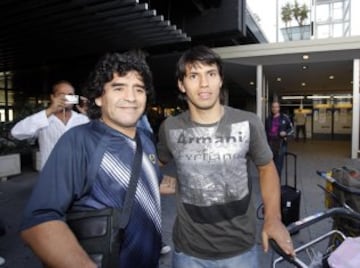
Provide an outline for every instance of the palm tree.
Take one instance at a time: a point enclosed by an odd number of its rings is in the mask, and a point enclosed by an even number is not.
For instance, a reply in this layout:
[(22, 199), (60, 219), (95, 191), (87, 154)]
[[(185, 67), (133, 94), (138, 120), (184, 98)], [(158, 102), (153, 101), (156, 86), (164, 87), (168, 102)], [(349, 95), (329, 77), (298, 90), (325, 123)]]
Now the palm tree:
[(301, 7), (299, 15), (301, 24), (300, 23), (301, 27), (308, 17), (309, 11), (310, 11), (307, 6), (306, 4), (303, 4)]
[(293, 9), (292, 7), (292, 12), (293, 16), (297, 22), (299, 26), (300, 30), (300, 38), (302, 39), (304, 38), (304, 34), (305, 28), (303, 27), (304, 23), (304, 21), (308, 18), (308, 14), (309, 10), (306, 5), (307, 4), (303, 4), (301, 7), (297, 1), (296, 0)]
[(290, 3), (286, 3), (286, 5), (282, 7), (281, 14), (282, 17), (281, 18), (283, 22), (284, 22), (286, 27), (288, 27), (290, 22), (291, 25), (292, 17), (292, 7)]
[(300, 6), (297, 0), (295, 0), (295, 2), (293, 5), (288, 2), (285, 6), (282, 7), (281, 16), (282, 21), (285, 23), (285, 27), (289, 40), (292, 40), (292, 33), (291, 28), (290, 30), (292, 20), (295, 19), (298, 24), (300, 31), (300, 38), (303, 39), (304, 37), (305, 28), (303, 27), (305, 22), (308, 17), (309, 10), (306, 4), (304, 4)]
[(285, 27), (289, 40), (292, 40), (292, 35), (290, 30), (289, 32), (289, 26), (291, 26), (292, 16), (292, 14), (293, 10), (291, 5), (288, 1), (285, 6), (282, 7), (281, 12), (281, 18), (284, 23), (285, 23)]
[(299, 4), (296, 0), (294, 6), (292, 9), (292, 13), (295, 19), (300, 27), (303, 26), (304, 22), (308, 17), (308, 14), (309, 10), (306, 5), (306, 4), (301, 5), (303, 6), (299, 6)]

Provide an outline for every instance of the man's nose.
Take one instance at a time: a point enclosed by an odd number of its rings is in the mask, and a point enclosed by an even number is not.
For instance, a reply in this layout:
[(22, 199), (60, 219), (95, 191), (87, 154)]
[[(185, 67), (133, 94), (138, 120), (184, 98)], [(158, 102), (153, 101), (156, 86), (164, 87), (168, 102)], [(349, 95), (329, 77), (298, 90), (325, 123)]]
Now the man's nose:
[(131, 88), (130, 87), (127, 91), (126, 89), (125, 95), (126, 93), (125, 98), (126, 100), (131, 101), (135, 101), (136, 99), (136, 93), (135, 89)]
[(205, 75), (201, 75), (200, 78), (200, 86), (203, 87), (207, 87), (208, 85), (208, 77)]

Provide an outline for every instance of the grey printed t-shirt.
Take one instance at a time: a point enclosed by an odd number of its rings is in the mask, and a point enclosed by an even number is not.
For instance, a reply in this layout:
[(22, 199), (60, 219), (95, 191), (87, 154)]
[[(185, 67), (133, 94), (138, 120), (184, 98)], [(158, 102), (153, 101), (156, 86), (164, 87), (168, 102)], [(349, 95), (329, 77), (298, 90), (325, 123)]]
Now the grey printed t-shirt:
[(251, 182), (248, 178), (248, 160), (250, 159), (257, 165), (264, 165), (272, 161), (272, 154), (267, 142), (263, 125), (260, 120), (255, 114), (225, 106), (224, 115), (219, 122), (211, 125), (200, 125), (191, 121), (188, 111), (177, 116), (166, 119), (160, 127), (158, 149), (159, 159), (165, 163), (174, 158), (177, 168), (178, 179), (177, 184), (177, 215), (174, 227), (173, 234), (175, 249), (196, 257), (207, 259), (217, 259), (226, 258), (238, 255), (252, 247), (255, 242), (255, 216), (251, 193)]

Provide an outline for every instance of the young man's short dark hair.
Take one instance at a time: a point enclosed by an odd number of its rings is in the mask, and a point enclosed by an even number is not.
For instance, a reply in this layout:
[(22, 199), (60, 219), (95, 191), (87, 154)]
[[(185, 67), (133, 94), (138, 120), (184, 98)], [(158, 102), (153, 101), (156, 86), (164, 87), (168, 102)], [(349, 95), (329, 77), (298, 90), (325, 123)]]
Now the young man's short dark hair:
[(204, 46), (196, 46), (187, 51), (182, 55), (178, 61), (176, 71), (176, 79), (180, 81), (184, 80), (183, 79), (186, 74), (186, 66), (188, 65), (197, 64), (197, 62), (208, 65), (216, 64), (218, 68), (219, 73), (222, 79), (223, 79), (223, 70), (222, 61), (219, 55), (209, 48)]

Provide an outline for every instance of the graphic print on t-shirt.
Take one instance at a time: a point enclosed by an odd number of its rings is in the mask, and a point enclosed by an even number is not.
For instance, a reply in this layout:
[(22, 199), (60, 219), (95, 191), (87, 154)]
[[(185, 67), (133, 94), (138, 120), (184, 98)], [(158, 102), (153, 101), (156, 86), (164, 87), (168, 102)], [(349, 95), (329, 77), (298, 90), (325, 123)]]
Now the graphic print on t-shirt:
[[(248, 206), (249, 189), (248, 185), (247, 162), (246, 156), (249, 148), (250, 136), (249, 122), (247, 121), (236, 123), (230, 125), (222, 126), (222, 120), (219, 125), (206, 126), (198, 125), (185, 129), (174, 129), (170, 130), (169, 136), (171, 147), (176, 149), (173, 152), (177, 163), (179, 180), (179, 189), (182, 201), (190, 215), (195, 221), (204, 222), (208, 222), (203, 217), (207, 218), (211, 216), (213, 221), (214, 217), (218, 219), (233, 217), (244, 213), (244, 208)], [(232, 210), (228, 215), (224, 215), (224, 210), (228, 209)], [(244, 204), (239, 203), (238, 201), (244, 201)]]

